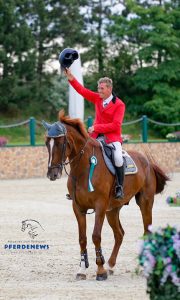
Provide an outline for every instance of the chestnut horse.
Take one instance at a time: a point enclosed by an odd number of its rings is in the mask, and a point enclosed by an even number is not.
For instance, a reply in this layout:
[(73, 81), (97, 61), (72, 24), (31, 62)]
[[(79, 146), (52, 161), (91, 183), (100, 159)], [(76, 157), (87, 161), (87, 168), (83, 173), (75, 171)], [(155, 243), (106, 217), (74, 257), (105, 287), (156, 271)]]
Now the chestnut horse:
[[(148, 233), (148, 227), (152, 222), (152, 209), (155, 195), (162, 192), (166, 183), (169, 179), (163, 171), (149, 158), (137, 152), (133, 151), (129, 153), (137, 165), (138, 170), (137, 174), (125, 176), (124, 187), (124, 198), (120, 200), (115, 199), (115, 195), (114, 191), (115, 185), (115, 177), (110, 173), (105, 164), (99, 142), (94, 139), (90, 138), (82, 122), (78, 119), (71, 119), (67, 116), (65, 116), (64, 111), (60, 111), (59, 116), (59, 121), (51, 125), (45, 122), (43, 125), (47, 129), (46, 144), (49, 154), (48, 171), (47, 175), (50, 180), (55, 180), (61, 176), (63, 168), (68, 164), (70, 165), (70, 170), (68, 174), (68, 180), (67, 185), (71, 198), (73, 199), (72, 204), (75, 215), (77, 219), (79, 231), (79, 241), (81, 252), (80, 267), (75, 278), (80, 279), (86, 279), (86, 270), (89, 265), (87, 251), (86, 222), (86, 215), (89, 208), (95, 210), (95, 221), (92, 239), (95, 246), (97, 270), (96, 280), (105, 280), (107, 277), (107, 273), (112, 274), (116, 261), (117, 256), (124, 236), (124, 231), (119, 219), (119, 212), (123, 205), (128, 204), (134, 195), (136, 202), (140, 209), (142, 216), (144, 227), (144, 232)], [(105, 260), (102, 253), (101, 244), (101, 233), (105, 215), (109, 224), (113, 231), (115, 242), (111, 255), (105, 268), (104, 265)], [(90, 166), (90, 158), (96, 155), (97, 161), (92, 179), (94, 191), (88, 192), (88, 181)]]

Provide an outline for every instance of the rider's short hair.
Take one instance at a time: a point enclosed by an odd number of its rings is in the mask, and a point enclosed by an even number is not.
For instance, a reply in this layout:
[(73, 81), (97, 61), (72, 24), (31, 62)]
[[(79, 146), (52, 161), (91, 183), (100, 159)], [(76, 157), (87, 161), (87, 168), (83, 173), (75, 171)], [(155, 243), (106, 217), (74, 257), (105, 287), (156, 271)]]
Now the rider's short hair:
[(113, 84), (112, 79), (111, 79), (107, 77), (102, 77), (104, 78), (100, 78), (98, 81), (98, 85), (102, 83), (106, 83), (106, 86), (109, 87), (113, 87)]

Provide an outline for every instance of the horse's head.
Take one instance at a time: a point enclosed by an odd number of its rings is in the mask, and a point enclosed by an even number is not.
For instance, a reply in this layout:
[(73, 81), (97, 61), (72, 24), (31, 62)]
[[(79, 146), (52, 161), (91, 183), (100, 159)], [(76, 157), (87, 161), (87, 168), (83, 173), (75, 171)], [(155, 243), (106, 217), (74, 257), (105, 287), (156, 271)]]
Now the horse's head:
[(48, 167), (47, 177), (51, 180), (53, 181), (61, 177), (62, 174), (63, 164), (65, 161), (67, 156), (66, 153), (67, 140), (66, 135), (66, 127), (59, 121), (51, 125), (43, 121), (43, 125), (47, 131), (46, 138), (46, 144), (48, 151), (49, 154)]

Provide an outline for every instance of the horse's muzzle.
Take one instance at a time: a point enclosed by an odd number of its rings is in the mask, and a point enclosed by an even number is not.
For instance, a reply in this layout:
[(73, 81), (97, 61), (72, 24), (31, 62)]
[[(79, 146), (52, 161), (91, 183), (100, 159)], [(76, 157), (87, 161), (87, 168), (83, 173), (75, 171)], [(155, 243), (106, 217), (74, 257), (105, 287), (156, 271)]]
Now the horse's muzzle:
[(62, 168), (57, 167), (51, 168), (52, 167), (48, 168), (47, 176), (51, 181), (55, 181), (56, 179), (60, 179), (62, 174)]

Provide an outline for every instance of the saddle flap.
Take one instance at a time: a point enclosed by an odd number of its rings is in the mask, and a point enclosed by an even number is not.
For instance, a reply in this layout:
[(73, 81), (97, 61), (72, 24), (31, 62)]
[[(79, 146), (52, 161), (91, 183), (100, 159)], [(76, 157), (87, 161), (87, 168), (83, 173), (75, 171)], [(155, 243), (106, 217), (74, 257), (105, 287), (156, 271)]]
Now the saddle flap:
[(113, 162), (113, 148), (109, 146), (103, 145), (104, 150), (107, 157)]
[(97, 140), (100, 144), (104, 160), (107, 167), (110, 172), (114, 175), (115, 175), (115, 170), (114, 166), (112, 162), (111, 155), (112, 157), (112, 149), (106, 145), (104, 148), (104, 144), (106, 143), (102, 143), (102, 141), (98, 139)]
[(138, 171), (138, 169), (134, 161), (130, 155), (124, 150), (122, 152), (124, 162), (125, 174), (126, 175), (132, 174), (136, 174)]
[[(115, 171), (113, 155), (113, 151), (114, 147), (112, 146), (107, 145), (104, 141), (96, 139), (100, 143), (104, 160), (107, 167), (112, 174), (115, 175)], [(134, 161), (130, 155), (124, 150), (122, 152), (124, 164), (124, 167), (125, 175), (136, 174), (138, 171), (137, 167)]]

